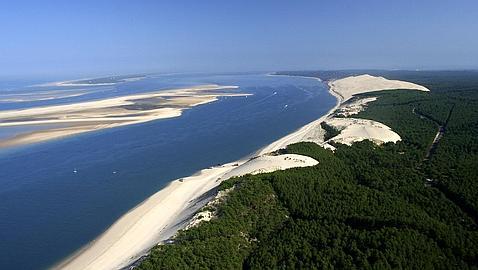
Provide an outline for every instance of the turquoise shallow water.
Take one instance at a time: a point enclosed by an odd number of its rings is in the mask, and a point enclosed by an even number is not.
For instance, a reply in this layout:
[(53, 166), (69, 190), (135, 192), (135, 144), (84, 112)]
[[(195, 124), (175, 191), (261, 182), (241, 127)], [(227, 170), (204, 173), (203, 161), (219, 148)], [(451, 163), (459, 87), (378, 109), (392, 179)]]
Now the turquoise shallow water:
[[(73, 102), (198, 84), (213, 83), (241, 86), (238, 91), (255, 94), (248, 97), (224, 97), (216, 102), (199, 106), (187, 111), (180, 117), (88, 133), (59, 140), (0, 151), (0, 269), (38, 269), (47, 268), (86, 244), (100, 234), (120, 216), (174, 179), (192, 174), (197, 171), (215, 164), (236, 160), (252, 153), (262, 147), (325, 114), (335, 103), (335, 98), (328, 93), (325, 85), (317, 80), (296, 77), (269, 76), (257, 74), (181, 74), (165, 76), (150, 76), (143, 80), (106, 87), (90, 87), (91, 94), (72, 98), (16, 103), (0, 103), (0, 110)], [(19, 88), (18, 92), (32, 91), (38, 88)]]

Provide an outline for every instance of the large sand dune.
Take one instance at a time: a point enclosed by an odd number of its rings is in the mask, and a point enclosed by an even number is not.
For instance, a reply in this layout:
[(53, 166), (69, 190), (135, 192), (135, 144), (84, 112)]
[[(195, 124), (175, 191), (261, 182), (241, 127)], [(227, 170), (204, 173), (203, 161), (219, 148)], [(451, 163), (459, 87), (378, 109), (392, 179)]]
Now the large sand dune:
[(402, 89), (411, 90), (430, 91), (425, 87), (414, 83), (396, 80), (389, 80), (385, 78), (363, 74), (365, 75), (354, 76), (348, 77), (341, 79), (330, 81), (329, 84), (331, 90), (337, 93), (342, 96), (344, 102), (353, 96), (353, 95), (368, 92), (380, 91), (385, 90), (395, 90)]
[(116, 269), (128, 265), (144, 254), (157, 243), (174, 235), (178, 229), (185, 228), (196, 212), (216, 195), (215, 188), (223, 181), (231, 177), (252, 173), (268, 172), (296, 167), (314, 166), (318, 162), (311, 158), (298, 155), (280, 155), (276, 156), (267, 154), (291, 144), (302, 141), (311, 141), (327, 147), (328, 143), (324, 141), (324, 132), (320, 125), (324, 120), (342, 130), (341, 134), (331, 140), (347, 144), (360, 140), (369, 139), (379, 143), (389, 141), (395, 142), (401, 138), (388, 127), (372, 120), (335, 118), (333, 111), (337, 110), (353, 114), (361, 110), (372, 98), (365, 101), (346, 104), (341, 103), (355, 94), (371, 91), (378, 91), (380, 87), (397, 90), (397, 86), (425, 91), (424, 87), (404, 82), (392, 81), (390, 82), (383, 78), (365, 75), (338, 80), (331, 84), (331, 93), (337, 97), (337, 104), (328, 114), (288, 135), (278, 140), (258, 151), (257, 157), (247, 160), (243, 160), (204, 170), (195, 175), (174, 181), (123, 216), (104, 233), (93, 242), (56, 267), (62, 269)]

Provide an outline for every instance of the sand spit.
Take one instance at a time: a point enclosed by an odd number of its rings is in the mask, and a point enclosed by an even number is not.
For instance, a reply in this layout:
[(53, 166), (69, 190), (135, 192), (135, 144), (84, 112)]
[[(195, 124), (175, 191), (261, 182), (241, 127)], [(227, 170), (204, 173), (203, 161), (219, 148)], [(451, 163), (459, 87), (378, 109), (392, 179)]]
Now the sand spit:
[(248, 94), (230, 92), (237, 86), (202, 85), (188, 88), (168, 90), (139, 94), (71, 104), (40, 107), (16, 110), (0, 111), (0, 127), (36, 125), (48, 125), (56, 127), (33, 132), (18, 134), (17, 136), (0, 140), (0, 147), (5, 147), (48, 140), (85, 132), (107, 128), (115, 127), (180, 116), (183, 110), (196, 106), (212, 102), (223, 96), (247, 96)]
[(49, 87), (54, 86), (58, 87), (79, 86), (108, 86), (115, 85), (120, 83), (137, 81), (145, 78), (145, 75), (140, 75), (136, 76), (114, 76), (99, 78), (88, 78), (72, 80), (61, 81), (45, 83), (40, 84), (32, 85), (32, 87), (38, 86), (39, 87)]
[(41, 101), (48, 100), (67, 98), (82, 96), (91, 93), (91, 91), (87, 91), (83, 89), (72, 89), (74, 90), (51, 91), (39, 91), (26, 93), (4, 94), (0, 94), (0, 103), (21, 102)]
[[(200, 209), (216, 196), (216, 187), (223, 181), (231, 177), (252, 173), (268, 172), (296, 167), (315, 166), (317, 161), (309, 157), (297, 155), (281, 155), (275, 156), (269, 154), (290, 144), (303, 141), (315, 142), (323, 146), (332, 148), (324, 139), (325, 133), (320, 124), (324, 121), (342, 129), (341, 134), (331, 140), (348, 144), (358, 140), (369, 139), (378, 143), (386, 141), (396, 141), (401, 138), (388, 127), (375, 121), (360, 119), (336, 118), (334, 112), (358, 112), (369, 102), (373, 100), (342, 103), (355, 94), (370, 91), (378, 91), (377, 87), (381, 85), (393, 85), (396, 90), (396, 83), (383, 82), (384, 78), (371, 79), (369, 75), (360, 76), (345, 78), (347, 83), (331, 84), (330, 91), (337, 99), (337, 104), (324, 116), (308, 124), (294, 132), (278, 140), (258, 151), (256, 157), (248, 160), (242, 160), (203, 170), (192, 176), (173, 181), (166, 187), (158, 192), (130, 211), (113, 224), (108, 230), (91, 243), (57, 266), (56, 269), (116, 269), (127, 266), (148, 252), (151, 247), (171, 237), (180, 229), (193, 226), (200, 222), (196, 213)], [(416, 85), (412, 89), (425, 90), (426, 88)], [(212, 213), (204, 213), (207, 220), (211, 218)], [(354, 86), (354, 80), (361, 86)], [(402, 81), (400, 85), (409, 85)], [(345, 88), (350, 84), (352, 89)]]
[(248, 160), (231, 163), (203, 170), (199, 174), (176, 180), (160, 191), (130, 211), (113, 224), (109, 229), (93, 242), (56, 268), (61, 269), (118, 269), (126, 266), (148, 252), (148, 250), (159, 242), (168, 239), (179, 229), (184, 227), (191, 216), (216, 194), (210, 192), (224, 180), (234, 176), (281, 170), (296, 167), (314, 166), (319, 163), (312, 158), (298, 155), (287, 154), (276, 156), (267, 155)]

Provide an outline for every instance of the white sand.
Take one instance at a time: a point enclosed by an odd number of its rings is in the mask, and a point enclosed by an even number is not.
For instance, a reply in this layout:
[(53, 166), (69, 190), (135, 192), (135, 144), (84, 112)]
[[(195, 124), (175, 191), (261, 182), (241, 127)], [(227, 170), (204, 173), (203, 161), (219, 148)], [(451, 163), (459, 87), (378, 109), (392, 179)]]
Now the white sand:
[[(171, 97), (178, 97), (180, 98), (184, 96), (190, 97), (203, 98), (206, 100), (220, 96), (243, 96), (248, 94), (210, 93), (206, 94), (200, 93), (203, 91), (208, 91), (230, 89), (235, 89), (237, 86), (204, 85), (190, 88), (167, 90), (163, 91), (132, 95), (118, 97), (92, 101), (75, 103), (71, 104), (40, 107), (36, 107), (32, 108), (15, 110), (0, 111), (0, 119), (5, 120), (14, 120), (23, 117), (37, 117), (46, 115), (51, 116), (57, 114), (65, 114), (80, 113), (82, 117), (80, 117), (69, 115), (63, 116), (66, 118), (73, 118), (80, 119), (89, 117), (92, 118), (99, 117), (93, 112), (88, 111), (104, 108), (112, 108), (127, 105), (134, 105), (136, 101), (145, 99)], [(3, 123), (4, 127), (10, 123)]]
[(367, 98), (363, 98), (355, 100), (351, 102), (347, 102), (346, 104), (343, 104), (336, 110), (335, 115), (336, 116), (348, 117), (357, 114), (365, 109), (368, 103), (372, 102), (378, 99), (376, 98), (378, 97), (371, 97)]
[[(158, 192), (130, 211), (113, 224), (107, 231), (90, 244), (56, 267), (60, 269), (115, 269), (129, 265), (156, 244), (174, 235), (177, 230), (185, 227), (191, 221), (195, 213), (215, 195), (214, 188), (218, 186), (220, 182), (230, 177), (251, 173), (267, 172), (295, 167), (312, 166), (318, 164), (314, 159), (298, 155), (287, 155), (271, 156), (266, 154), (285, 147), (290, 144), (302, 141), (314, 141), (326, 146), (323, 141), (323, 131), (319, 125), (324, 120), (344, 129), (342, 136), (334, 139), (347, 144), (359, 139), (370, 139), (378, 141), (396, 141), (401, 138), (382, 123), (366, 120), (341, 119), (331, 117), (332, 113), (338, 108), (342, 101), (346, 100), (356, 93), (362, 93), (368, 90), (373, 91), (383, 83), (384, 78), (372, 79), (366, 77), (355, 77), (343, 79), (345, 83), (331, 84), (331, 93), (337, 97), (337, 104), (328, 114), (258, 151), (258, 157), (248, 161), (243, 160), (204, 170), (193, 176), (174, 181), (165, 188)], [(361, 87), (353, 85), (355, 80)], [(420, 90), (426, 90), (419, 86), (415, 86)], [(409, 83), (400, 84), (408, 87)], [(347, 85), (353, 88), (348, 90)]]
[[(342, 97), (342, 104), (337, 110), (335, 115), (348, 117), (352, 115), (357, 114), (367, 106), (367, 103), (375, 101), (375, 97), (364, 98), (347, 102), (352, 96), (357, 94), (371, 92), (386, 90), (396, 90), (400, 89), (409, 90), (430, 91), (426, 87), (413, 83), (395, 80), (389, 80), (382, 77), (377, 77), (366, 74), (364, 75), (347, 77), (342, 79), (336, 80), (329, 82), (330, 89), (338, 94)], [(381, 123), (371, 120), (348, 118), (336, 118), (331, 116), (327, 118), (326, 123), (331, 125), (341, 130), (340, 134), (328, 140), (328, 142), (333, 142), (351, 145), (352, 143), (364, 140), (370, 140), (378, 144), (389, 142), (396, 142), (401, 140), (400, 136), (389, 127)], [(323, 145), (328, 145), (326, 141)]]
[(52, 125), (44, 130), (20, 134), (14, 137), (0, 140), (0, 147), (6, 147), (43, 141), (101, 129), (141, 123), (156, 120), (180, 116), (184, 110), (195, 106), (216, 101), (220, 96), (246, 96), (250, 94), (236, 93), (218, 90), (229, 90), (238, 88), (235, 86), (202, 85), (188, 88), (167, 90), (105, 99), (71, 104), (30, 108), (26, 109), (0, 111), (0, 127), (35, 125)]
[[(31, 86), (33, 87), (37, 86), (42, 87), (59, 86), (57, 87), (78, 86), (108, 86), (115, 85), (120, 83), (137, 81), (142, 79), (146, 77), (144, 76), (137, 76), (139, 77), (134, 77), (119, 79), (115, 82), (103, 83), (93, 83), (92, 81), (97, 79), (99, 78), (88, 78), (72, 80), (53, 82), (39, 84), (33, 85)], [(80, 83), (78, 82), (83, 82), (84, 81), (87, 83)], [(113, 76), (109, 78), (113, 78), (116, 76)]]
[[(346, 103), (353, 95), (362, 93), (386, 90), (393, 90), (402, 89), (409, 90), (430, 91), (426, 87), (413, 83), (395, 80), (389, 80), (385, 78), (373, 76), (367, 74), (363, 75), (347, 77), (329, 82), (330, 93), (337, 98), (337, 104), (324, 116), (308, 124), (294, 132), (272, 143), (259, 151), (258, 154), (263, 154), (275, 151), (297, 142), (314, 142), (326, 148), (334, 149), (334, 147), (324, 141), (324, 137), (325, 131), (321, 128), (320, 123), (334, 118), (333, 114), (337, 109), (337, 115), (349, 116), (359, 113), (368, 103), (377, 100), (374, 97), (361, 99)], [(339, 136), (328, 141), (333, 141), (350, 145), (351, 143), (367, 139), (371, 140), (377, 143), (394, 142), (400, 140), (400, 136), (384, 124), (374, 121), (369, 120), (365, 121), (356, 121), (336, 120), (335, 123), (340, 124), (343, 130)]]
[(340, 134), (328, 140), (334, 142), (348, 145), (352, 145), (354, 142), (358, 142), (364, 140), (369, 140), (378, 144), (389, 142), (396, 142), (401, 140), (400, 136), (389, 128), (389, 127), (379, 122), (365, 119), (347, 118), (331, 118), (326, 121), (326, 123), (337, 128), (337, 129), (341, 131)]
[(56, 99), (65, 98), (76, 97), (85, 95), (91, 93), (91, 92), (80, 90), (73, 91), (53, 91), (33, 93), (17, 94), (0, 94), (0, 102), (24, 102), (37, 101), (52, 100)]
[(298, 155), (287, 154), (278, 156), (263, 156), (247, 161), (241, 161), (203, 170), (199, 174), (174, 181), (164, 188), (130, 211), (113, 224), (110, 228), (92, 243), (56, 267), (60, 269), (117, 269), (126, 266), (146, 253), (157, 243), (172, 236), (177, 229), (184, 227), (186, 223), (181, 221), (186, 220), (196, 211), (204, 205), (211, 196), (207, 196), (208, 192), (220, 184), (220, 182), (234, 176), (238, 176), (250, 173), (268, 172), (296, 167), (315, 166), (318, 162), (312, 158)]
[[(290, 134), (284, 137), (279, 139), (258, 151), (257, 154), (262, 155), (268, 153), (273, 152), (286, 147), (288, 145), (299, 142), (313, 142), (318, 144), (323, 145), (324, 130), (320, 127), (320, 123), (327, 119), (340, 105), (343, 100), (342, 97), (335, 92), (330, 88), (330, 93), (337, 98), (336, 105), (331, 109), (323, 116), (318, 119), (313, 121)], [(314, 79), (321, 80), (317, 78), (311, 78)]]
[(252, 159), (224, 174), (223, 178), (228, 179), (235, 176), (239, 176), (247, 174), (253, 174), (266, 173), (275, 171), (279, 170), (283, 170), (295, 167), (302, 167), (313, 166), (318, 164), (318, 162), (312, 158), (305, 156), (293, 154), (285, 154), (276, 156), (270, 155), (263, 155)]
[(353, 95), (362, 93), (386, 90), (391, 90), (404, 89), (411, 90), (430, 91), (426, 87), (416, 84), (409, 82), (394, 80), (389, 80), (382, 77), (378, 77), (365, 74), (366, 75), (353, 76), (328, 82), (331, 89), (336, 92), (342, 96), (344, 101), (348, 100)]

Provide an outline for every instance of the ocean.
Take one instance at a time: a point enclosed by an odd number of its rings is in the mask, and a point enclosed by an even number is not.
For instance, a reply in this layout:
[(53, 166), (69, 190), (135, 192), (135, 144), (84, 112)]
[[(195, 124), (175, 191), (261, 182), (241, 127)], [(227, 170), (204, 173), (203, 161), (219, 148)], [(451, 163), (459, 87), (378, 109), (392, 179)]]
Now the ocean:
[[(218, 101), (188, 109), (179, 117), (97, 131), (30, 145), (0, 149), (0, 269), (45, 269), (60, 261), (98, 236), (118, 218), (136, 205), (168, 184), (171, 180), (186, 176), (213, 165), (234, 161), (252, 154), (264, 146), (314, 120), (323, 115), (335, 105), (336, 99), (329, 94), (326, 84), (316, 79), (248, 73), (236, 74), (196, 74), (163, 74), (149, 75), (140, 80), (105, 86), (32, 86), (31, 80), (26, 84), (0, 84), (0, 110), (7, 110), (68, 103), (203, 84), (238, 85), (238, 92), (254, 94), (246, 97), (221, 97)], [(0, 140), (26, 130), (24, 129), (0, 128)], [(34, 130), (42, 127), (27, 127)]]

